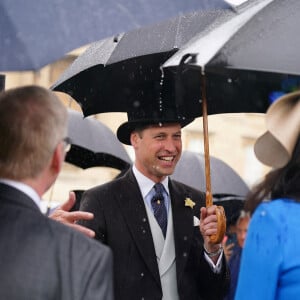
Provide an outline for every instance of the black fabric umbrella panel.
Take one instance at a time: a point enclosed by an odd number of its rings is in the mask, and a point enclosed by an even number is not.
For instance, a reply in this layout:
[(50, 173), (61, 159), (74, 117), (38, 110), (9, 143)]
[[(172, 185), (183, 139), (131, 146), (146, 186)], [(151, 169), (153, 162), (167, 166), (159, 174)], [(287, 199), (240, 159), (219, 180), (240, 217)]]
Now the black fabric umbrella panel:
[(72, 164), (84, 169), (92, 167), (102, 166), (114, 168), (122, 171), (128, 168), (132, 162), (124, 147), (117, 139), (115, 135), (111, 130), (111, 129), (99, 121), (93, 118), (84, 118), (81, 112), (70, 110), (68, 112), (69, 119), (68, 120), (68, 135), (71, 140), (71, 148), (66, 157), (66, 161)]
[(258, 71), (296, 75), (300, 75), (300, 54), (298, 50), (300, 45), (300, 37), (298, 30), (300, 23), (300, 2), (296, 0), (274, 0), (261, 10), (242, 27), (224, 46), (217, 54), (210, 63), (211, 67), (217, 66), (221, 64), (228, 68), (242, 70)]
[[(222, 110), (227, 104), (228, 112), (239, 112), (241, 103), (246, 106), (244, 112), (265, 112), (272, 101), (269, 97), (273, 91), (291, 92), (292, 90), (283, 90), (282, 86), (295, 75), (300, 75), (300, 55), (298, 49), (300, 45), (300, 38), (297, 30), (299, 26), (300, 14), (300, 2), (296, 0), (289, 1), (283, 0), (263, 0), (261, 1), (248, 1), (250, 5), (234, 15), (224, 15), (221, 20), (216, 20), (215, 25), (194, 37), (169, 59), (165, 62), (163, 67), (165, 71), (177, 73), (182, 72), (182, 81), (193, 81), (205, 73), (206, 81), (206, 93), (208, 105), (208, 113), (212, 114)], [(217, 96), (216, 82), (214, 79), (217, 74), (226, 74), (233, 85), (227, 85), (229, 89), (233, 88), (232, 97)], [(240, 103), (233, 101), (238, 94), (240, 98)], [(181, 66), (184, 57), (186, 57), (185, 66)], [(187, 78), (189, 73), (195, 75)], [(257, 82), (262, 83), (257, 86)], [(214, 84), (215, 88), (211, 88)]]
[[(242, 71), (252, 71), (268, 73), (272, 73), (296, 75), (300, 75), (300, 54), (298, 50), (300, 45), (300, 37), (298, 33), (298, 29), (300, 24), (300, 2), (297, 0), (263, 0), (261, 1), (250, 1), (249, 7), (234, 16), (228, 16), (211, 31), (196, 36), (171, 58), (165, 63), (165, 67), (169, 67), (178, 65), (182, 57), (188, 53), (192, 53), (196, 55), (194, 60), (190, 62), (190, 66), (204, 68), (206, 73), (224, 71), (227, 69)], [(213, 43), (213, 39), (221, 35), (224, 31), (223, 40), (218, 46)], [(206, 49), (202, 47), (203, 43), (206, 44)], [(206, 54), (210, 52), (211, 57)]]

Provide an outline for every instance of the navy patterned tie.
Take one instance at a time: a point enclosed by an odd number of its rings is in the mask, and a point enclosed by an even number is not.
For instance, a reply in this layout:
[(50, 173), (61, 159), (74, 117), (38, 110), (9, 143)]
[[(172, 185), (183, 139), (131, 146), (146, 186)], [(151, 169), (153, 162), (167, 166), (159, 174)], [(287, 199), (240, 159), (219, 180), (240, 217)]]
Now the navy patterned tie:
[(163, 194), (164, 188), (162, 184), (158, 183), (154, 185), (155, 193), (151, 201), (152, 206), (154, 214), (155, 217), (162, 230), (164, 237), (166, 236), (167, 224), (167, 211), (164, 203), (164, 199)]

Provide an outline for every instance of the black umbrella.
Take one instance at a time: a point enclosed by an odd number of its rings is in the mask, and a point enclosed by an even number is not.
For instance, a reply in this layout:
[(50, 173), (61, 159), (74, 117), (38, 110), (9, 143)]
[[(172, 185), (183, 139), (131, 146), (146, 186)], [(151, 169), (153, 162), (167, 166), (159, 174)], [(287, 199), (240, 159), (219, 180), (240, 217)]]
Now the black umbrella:
[[(94, 43), (81, 55), (77, 58), (52, 87), (56, 91), (66, 92), (81, 104), (84, 115), (106, 112), (121, 111), (129, 111), (138, 105), (143, 105), (136, 100), (141, 102), (156, 99), (160, 97), (162, 74), (160, 68), (164, 61), (169, 57), (198, 32), (202, 31), (214, 20), (220, 16), (221, 11), (214, 11), (205, 13), (201, 11), (171, 19), (162, 23), (132, 31)], [(171, 81), (164, 77), (164, 83)]]
[[(73, 62), (52, 87), (56, 91), (61, 91), (69, 94), (81, 105), (84, 115), (106, 112), (119, 111), (128, 111), (140, 104), (136, 101), (150, 101), (159, 98), (161, 90), (162, 73), (159, 66), (197, 33), (202, 31), (223, 13), (234, 14), (231, 9), (213, 11), (200, 11), (174, 18), (152, 26), (143, 28), (93, 43), (88, 49)], [(188, 89), (190, 97), (195, 98), (199, 92), (191, 84)], [(163, 80), (172, 86), (176, 83), (166, 73)], [(168, 89), (174, 91), (174, 87)], [(190, 111), (195, 111), (193, 107)]]
[[(298, 29), (300, 24), (300, 2), (297, 0), (263, 0), (261, 1), (247, 1), (251, 3), (247, 8), (233, 16), (228, 15), (220, 22), (210, 30), (195, 37), (188, 43), (184, 47), (165, 63), (165, 67), (177, 65), (180, 63), (182, 57), (189, 53), (195, 54), (194, 60), (190, 61), (190, 65), (200, 68), (204, 71), (224, 71), (225, 68), (229, 69), (289, 74), (300, 75), (300, 54), (298, 50), (300, 46), (300, 37), (298, 33)], [(218, 42), (214, 42), (217, 38)]]
[(60, 58), (70, 51), (84, 45), (108, 36), (157, 22), (177, 15), (206, 7), (214, 7), (217, 1), (220, 6), (223, 1), (199, 0), (149, 0), (145, 1), (131, 0), (111, 0), (107, 1), (89, 0), (75, 0), (71, 1), (59, 0), (44, 1), (34, 0), (1, 0), (0, 5), (0, 70), (9, 71), (36, 70)]
[[(198, 33), (207, 30), (224, 19), (237, 14), (230, 9), (209, 11), (201, 11), (178, 17), (152, 26), (146, 27), (100, 41), (93, 44), (66, 70), (52, 87), (56, 91), (66, 92), (75, 99), (81, 105), (84, 115), (87, 115), (110, 111), (129, 111), (138, 106), (142, 106), (144, 101), (152, 101), (161, 97), (162, 85), (162, 79), (164, 88), (168, 90), (169, 98), (185, 99), (185, 105), (190, 106), (186, 109), (195, 117), (200, 116), (202, 112), (199, 108), (200, 88), (199, 90), (200, 80), (197, 70), (187, 70), (180, 79), (182, 83), (180, 85), (176, 84), (178, 77), (172, 72), (166, 71), (163, 78), (160, 68), (164, 61), (172, 55)], [(208, 82), (209, 98), (218, 99), (217, 106), (210, 107), (210, 113), (241, 112), (265, 112), (269, 104), (266, 96), (269, 91), (277, 87), (272, 79), (252, 75), (236, 78), (233, 74), (229, 76), (220, 74), (211, 74)]]
[[(208, 114), (223, 111), (223, 107), (227, 106), (229, 112), (239, 112), (241, 103), (247, 107), (246, 112), (265, 112), (270, 103), (269, 95), (272, 91), (281, 90), (283, 85), (294, 75), (300, 75), (300, 55), (298, 49), (300, 45), (300, 38), (297, 32), (300, 22), (300, 2), (296, 0), (264, 0), (260, 1), (248, 1), (241, 10), (237, 7), (237, 14), (227, 14), (215, 20), (207, 30), (198, 34), (187, 43), (169, 59), (163, 65), (166, 72), (178, 72), (183, 69), (182, 80), (194, 81), (205, 73), (206, 81), (206, 92), (208, 104)], [(240, 96), (240, 103), (232, 100), (236, 97), (216, 97), (210, 86), (215, 84), (212, 79), (217, 74), (226, 74), (234, 84), (236, 81), (241, 88), (237, 90)], [(257, 90), (256, 80), (262, 83)], [(242, 82), (246, 83), (246, 90), (241, 86)], [(189, 73), (193, 74), (190, 78), (186, 77)], [(185, 66), (180, 66), (184, 60)]]
[(122, 171), (130, 166), (131, 160), (124, 147), (117, 139), (114, 133), (109, 128), (99, 121), (93, 118), (84, 118), (81, 112), (69, 110), (68, 131), (68, 135), (71, 140), (71, 148), (66, 157), (65, 161), (84, 169), (99, 166), (111, 167)]
[[(223, 195), (230, 195), (245, 196), (249, 192), (249, 188), (245, 182), (239, 174), (232, 168), (226, 163), (222, 160), (212, 156), (210, 158), (211, 167), (211, 171), (212, 189), (215, 197), (216, 194)], [(186, 150), (187, 151), (183, 151), (181, 158), (177, 164), (176, 168), (172, 176), (173, 179), (177, 180), (195, 188), (203, 191), (206, 187), (205, 168), (205, 162), (204, 155)]]

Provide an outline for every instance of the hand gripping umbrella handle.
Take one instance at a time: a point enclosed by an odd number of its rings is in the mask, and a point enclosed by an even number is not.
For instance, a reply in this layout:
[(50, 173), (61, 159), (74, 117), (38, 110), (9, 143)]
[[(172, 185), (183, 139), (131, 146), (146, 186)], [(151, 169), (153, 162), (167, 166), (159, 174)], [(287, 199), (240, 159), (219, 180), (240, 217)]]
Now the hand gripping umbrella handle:
[[(209, 207), (213, 205), (213, 200), (212, 198), (211, 185), (210, 162), (209, 151), (208, 128), (207, 109), (206, 88), (205, 75), (201, 73), (202, 91), (202, 110), (203, 122), (204, 144), (205, 170), (206, 186), (206, 207)], [(224, 208), (221, 206), (217, 206), (216, 210), (217, 222), (217, 233), (210, 236), (210, 241), (213, 243), (219, 243), (223, 240), (226, 230), (226, 218)]]

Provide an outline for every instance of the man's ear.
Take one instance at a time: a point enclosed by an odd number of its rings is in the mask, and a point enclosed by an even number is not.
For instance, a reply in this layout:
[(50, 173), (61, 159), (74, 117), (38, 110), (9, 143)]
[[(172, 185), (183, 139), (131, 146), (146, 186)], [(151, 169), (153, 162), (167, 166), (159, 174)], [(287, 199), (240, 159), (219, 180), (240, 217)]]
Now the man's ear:
[(61, 170), (64, 160), (65, 153), (64, 152), (62, 148), (62, 143), (58, 143), (58, 144), (55, 149), (52, 156), (51, 163), (51, 168), (55, 173), (59, 173)]
[(131, 145), (135, 148), (137, 145), (137, 144), (139, 137), (137, 132), (135, 131), (131, 133), (130, 138)]

